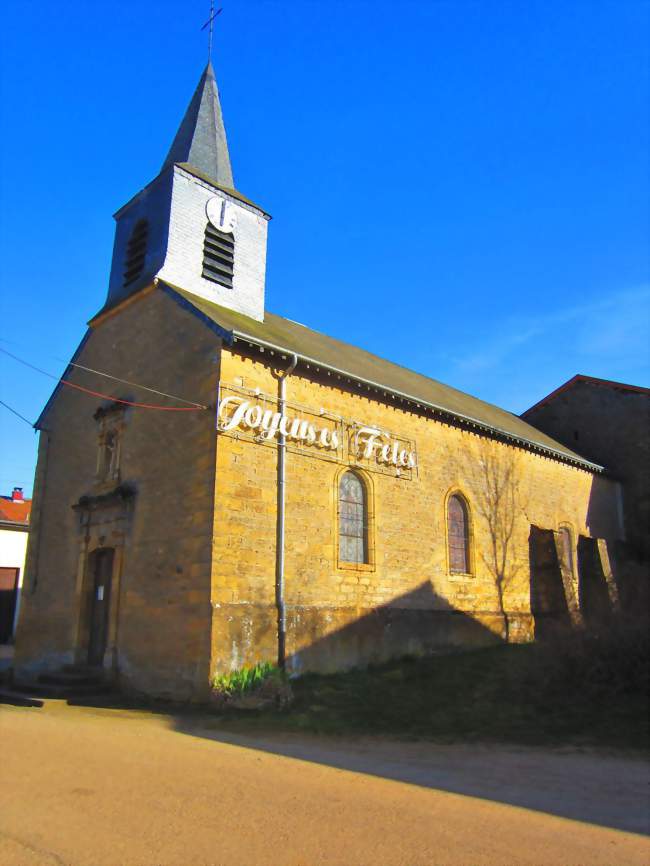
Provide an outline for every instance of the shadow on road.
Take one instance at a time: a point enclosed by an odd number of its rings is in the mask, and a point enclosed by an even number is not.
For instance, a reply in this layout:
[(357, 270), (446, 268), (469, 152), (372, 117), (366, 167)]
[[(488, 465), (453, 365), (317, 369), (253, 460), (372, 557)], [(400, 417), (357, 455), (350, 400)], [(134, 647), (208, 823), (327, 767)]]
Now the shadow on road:
[[(115, 697), (111, 700), (57, 702), (57, 712), (70, 710), (110, 715), (116, 724), (158, 722), (183, 735), (211, 740), (238, 748), (266, 753), (296, 761), (296, 772), (300, 772), (300, 761), (444, 792), (491, 801), (555, 816), (638, 834), (650, 835), (650, 764), (643, 758), (568, 748), (513, 746), (498, 744), (442, 744), (429, 741), (407, 742), (380, 737), (338, 737), (288, 732), (242, 732), (236, 730), (237, 721), (215, 716), (205, 710), (182, 709), (163, 704), (145, 704)], [(30, 713), (44, 711), (25, 708)]]
[(637, 833), (650, 834), (650, 765), (641, 758), (622, 757), (585, 751), (478, 744), (467, 745), (393, 741), (382, 738), (337, 738), (298, 734), (249, 735), (225, 730), (210, 717), (174, 716), (174, 728), (183, 734), (207, 738), (242, 748), (258, 750), (300, 761), (316, 763), (342, 770), (376, 776), (394, 781), (502, 803), (570, 819)]

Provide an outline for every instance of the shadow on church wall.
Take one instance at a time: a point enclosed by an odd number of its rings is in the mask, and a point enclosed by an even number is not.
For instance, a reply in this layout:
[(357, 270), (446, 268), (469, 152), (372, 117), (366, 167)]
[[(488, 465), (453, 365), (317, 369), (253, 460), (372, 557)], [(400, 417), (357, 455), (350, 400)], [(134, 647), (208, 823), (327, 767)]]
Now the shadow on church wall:
[(618, 519), (616, 500), (617, 495), (616, 482), (606, 476), (593, 474), (585, 523), (591, 537), (606, 537), (611, 538), (617, 529)]
[(584, 623), (587, 628), (598, 628), (606, 625), (611, 622), (614, 611), (606, 579), (600, 558), (596, 539), (581, 536), (578, 541), (577, 554), (579, 581), (579, 600)]
[(529, 538), (530, 582), (530, 607), (534, 625), (534, 636), (536, 640), (548, 640), (565, 633), (571, 628), (571, 620), (565, 587), (563, 582), (559, 559), (553, 531), (531, 526)]
[(493, 645), (501, 642), (503, 627), (502, 618), (498, 611), (478, 611), (473, 614), (456, 609), (445, 599), (435, 593), (430, 581), (424, 581), (412, 591), (397, 597), (387, 604), (365, 610), (356, 619), (332, 630), (323, 637), (323, 630), (338, 617), (350, 616), (348, 609), (294, 608), (287, 609), (288, 642), (287, 668), (296, 673), (312, 670), (331, 672), (368, 664), (372, 664), (407, 655), (422, 655), (449, 648), (469, 648)]
[(622, 502), (615, 502), (624, 491), (615, 489), (617, 482), (597, 474), (593, 478), (586, 523), (591, 537), (579, 539), (577, 554), (578, 561), (580, 604), (584, 611), (585, 626), (598, 626), (618, 609), (627, 614), (636, 615), (642, 609), (647, 611), (650, 598), (650, 563), (640, 554), (639, 547), (624, 537), (625, 532), (618, 522), (623, 519)]

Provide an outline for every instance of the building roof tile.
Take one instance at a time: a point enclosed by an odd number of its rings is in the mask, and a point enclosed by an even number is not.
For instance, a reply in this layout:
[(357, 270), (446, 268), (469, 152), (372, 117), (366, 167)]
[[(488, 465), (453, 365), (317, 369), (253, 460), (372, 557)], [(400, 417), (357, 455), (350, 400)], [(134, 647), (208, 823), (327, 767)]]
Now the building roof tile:
[(31, 500), (27, 499), (19, 501), (14, 501), (9, 497), (0, 496), (0, 521), (21, 524), (25, 524), (29, 523), (31, 507)]
[(234, 183), (217, 85), (212, 64), (208, 62), (164, 162), (161, 171), (176, 163), (188, 163), (205, 174), (215, 182), (229, 188), (234, 188)]
[(602, 469), (535, 428), (514, 414), (352, 345), (343, 342), (288, 319), (266, 312), (264, 321), (258, 321), (160, 281), (160, 287), (170, 289), (172, 294), (207, 318), (233, 339), (246, 341), (296, 355), (304, 361), (327, 368), (355, 380), (367, 383), (376, 388), (407, 399), (412, 403), (432, 408), (469, 424), (564, 460), (598, 471)]

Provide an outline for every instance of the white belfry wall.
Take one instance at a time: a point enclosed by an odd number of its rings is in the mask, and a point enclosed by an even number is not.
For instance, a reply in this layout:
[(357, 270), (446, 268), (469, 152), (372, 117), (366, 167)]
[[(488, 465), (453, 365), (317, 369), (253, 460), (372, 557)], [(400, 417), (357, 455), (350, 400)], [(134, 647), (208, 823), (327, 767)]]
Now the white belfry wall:
[[(167, 254), (159, 277), (177, 287), (261, 321), (264, 317), (264, 304), (267, 234), (268, 217), (262, 212), (211, 186), (176, 166), (174, 174)], [(233, 289), (227, 288), (202, 277), (203, 248), (205, 228), (207, 223), (206, 203), (215, 196), (226, 199), (229, 214), (235, 215), (234, 237), (235, 243)]]

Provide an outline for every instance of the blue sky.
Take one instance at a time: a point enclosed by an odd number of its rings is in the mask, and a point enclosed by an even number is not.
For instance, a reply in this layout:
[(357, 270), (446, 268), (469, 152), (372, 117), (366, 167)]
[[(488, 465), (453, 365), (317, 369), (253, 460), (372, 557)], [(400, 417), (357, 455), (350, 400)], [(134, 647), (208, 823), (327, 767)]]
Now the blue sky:
[[(650, 383), (650, 327), (648, 118), (650, 5), (646, 2), (496, 2), (395, 2), (350, 0), (222, 0), (214, 53), (237, 188), (271, 212), (266, 307), (519, 413), (577, 372), (645, 385)], [(113, 238), (112, 213), (157, 173), (205, 63), (206, 39), (199, 29), (209, 13), (206, 0), (47, 4), (10, 0), (3, 13), (0, 223), (1, 337), (1, 346), (58, 375), (84, 333), (85, 323), (104, 303)], [(29, 427), (0, 406), (0, 493), (17, 483), (31, 489), (36, 441)], [(0, 398), (31, 420), (37, 418), (53, 382), (0, 355)]]

